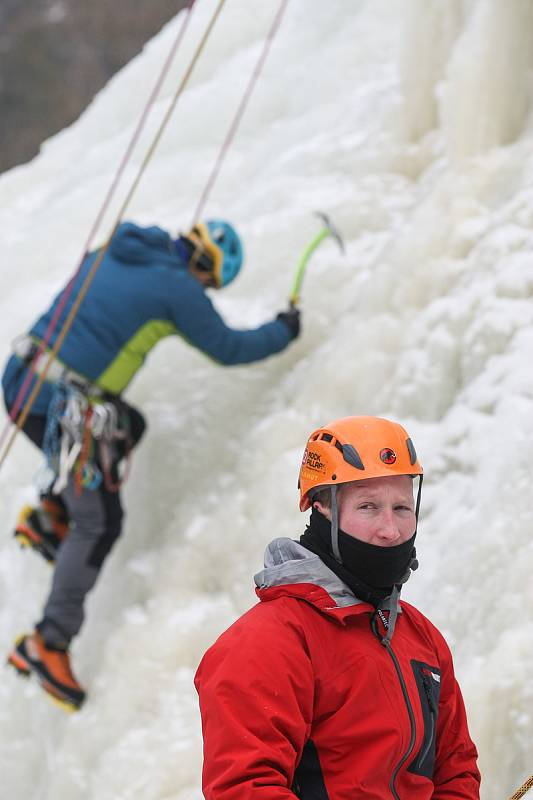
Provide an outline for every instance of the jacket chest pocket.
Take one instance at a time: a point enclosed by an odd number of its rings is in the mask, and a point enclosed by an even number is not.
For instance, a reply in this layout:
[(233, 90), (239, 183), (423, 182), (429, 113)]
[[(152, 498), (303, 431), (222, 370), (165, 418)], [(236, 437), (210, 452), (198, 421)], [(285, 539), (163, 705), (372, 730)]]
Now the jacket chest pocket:
[(409, 772), (429, 778), (433, 777), (436, 743), (436, 731), (440, 690), (440, 669), (420, 661), (410, 660), (417, 687), (423, 717), (424, 733), (421, 745), (418, 751), (408, 767)]

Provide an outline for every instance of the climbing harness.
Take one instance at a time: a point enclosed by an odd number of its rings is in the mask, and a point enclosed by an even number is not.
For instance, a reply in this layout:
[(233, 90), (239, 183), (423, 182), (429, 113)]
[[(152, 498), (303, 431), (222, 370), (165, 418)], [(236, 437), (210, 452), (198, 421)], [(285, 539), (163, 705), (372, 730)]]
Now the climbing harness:
[(32, 368), (34, 376), (40, 376), (46, 371), (46, 378), (48, 382), (57, 383), (63, 381), (81, 387), (90, 388), (95, 392), (101, 391), (96, 388), (83, 376), (75, 371), (70, 369), (57, 358), (50, 359), (50, 350), (42, 350), (42, 344), (35, 340), (30, 336), (25, 334), (16, 338), (12, 346), (12, 351), (28, 368)]
[[(104, 479), (107, 490), (118, 491), (127, 474), (120, 481), (114, 481), (111, 476), (116, 457), (111, 453), (112, 443), (118, 440), (127, 438), (124, 417), (119, 415), (120, 400), (115, 397), (107, 396), (104, 391), (76, 372), (67, 368), (59, 359), (55, 358), (49, 363), (46, 378), (54, 387), (46, 422), (43, 444), (46, 466), (38, 473), (37, 482), (40, 491), (59, 493), (66, 486), (69, 474), (74, 470), (75, 482), (78, 493), (83, 489), (96, 489)], [(16, 339), (13, 345), (13, 351), (26, 365), (33, 364), (34, 374), (41, 375), (47, 364), (49, 352), (39, 353), (39, 344), (29, 336), (24, 335)]]
[(519, 800), (528, 792), (530, 788), (533, 788), (533, 775), (531, 775), (524, 783), (508, 800)]

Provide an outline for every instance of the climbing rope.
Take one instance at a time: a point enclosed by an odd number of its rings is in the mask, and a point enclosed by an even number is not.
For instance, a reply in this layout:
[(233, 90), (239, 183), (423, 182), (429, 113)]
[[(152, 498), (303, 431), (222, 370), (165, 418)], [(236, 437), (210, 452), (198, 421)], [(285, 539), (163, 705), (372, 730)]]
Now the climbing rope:
[(518, 800), (524, 796), (528, 792), (530, 788), (533, 788), (533, 775), (531, 775), (524, 783), (508, 800)]
[(282, 0), (280, 6), (269, 31), (262, 50), (245, 92), (236, 112), (211, 173), (207, 181), (194, 214), (191, 227), (195, 225), (202, 215), (205, 205), (220, 171), (222, 164), (235, 137), (245, 111), (270, 50), (272, 43), (279, 28), (285, 12), (290, 0)]
[[(177, 102), (187, 85), (193, 71), (224, 5), (227, 0), (220, 0), (196, 49), (185, 73), (159, 126), (134, 180), (119, 210), (110, 234), (94, 261), (81, 286), (78, 294), (58, 335), (54, 345), (50, 350), (46, 363), (15, 422), (15, 426), (0, 457), (0, 468), (4, 463), (18, 432), (24, 425), (34, 401), (45, 379), (51, 365), (58, 353), (82, 302), (110, 245), (111, 241), (149, 163), (176, 106)], [(35, 374), (29, 371), (24, 392)], [(33, 365), (46, 346), (43, 340), (40, 351), (33, 360)], [(69, 285), (71, 292), (81, 264)], [(15, 410), (7, 422), (14, 421), (19, 409)], [(194, 0), (189, 3), (187, 11), (191, 10), (194, 4)], [(183, 26), (179, 38), (178, 45), (183, 35)], [(1, 448), (5, 434), (0, 441)], [(61, 311), (65, 307), (65, 299)]]

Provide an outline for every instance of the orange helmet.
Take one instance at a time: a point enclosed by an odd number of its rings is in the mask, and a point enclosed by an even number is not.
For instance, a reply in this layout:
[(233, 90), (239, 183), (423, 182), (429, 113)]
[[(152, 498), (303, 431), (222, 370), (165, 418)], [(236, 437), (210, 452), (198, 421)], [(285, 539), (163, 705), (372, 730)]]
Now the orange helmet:
[(313, 496), (317, 491), (326, 487), (371, 478), (405, 475), (422, 476), (423, 470), (417, 459), (415, 448), (408, 434), (400, 424), (382, 418), (366, 416), (353, 416), (336, 420), (314, 431), (309, 438), (303, 457), (299, 476), (300, 510), (305, 511), (310, 508)]

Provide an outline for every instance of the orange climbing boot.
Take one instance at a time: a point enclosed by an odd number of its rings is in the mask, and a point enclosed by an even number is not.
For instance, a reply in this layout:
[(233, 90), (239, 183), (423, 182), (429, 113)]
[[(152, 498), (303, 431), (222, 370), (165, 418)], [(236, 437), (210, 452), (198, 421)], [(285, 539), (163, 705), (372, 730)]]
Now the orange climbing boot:
[(54, 564), (59, 546), (69, 531), (69, 521), (64, 507), (57, 501), (50, 497), (42, 497), (39, 507), (33, 507), (29, 505), (24, 506), (19, 515), (16, 526), (14, 536), (22, 547), (29, 547), (35, 550), (49, 562)]
[(86, 694), (72, 673), (68, 650), (47, 645), (39, 632), (35, 630), (33, 634), (20, 636), (16, 642), (14, 648), (7, 658), (8, 663), (15, 668), (20, 675), (28, 677), (33, 673), (37, 678), (45, 692), (66, 711), (76, 711), (81, 707), (85, 699)]

